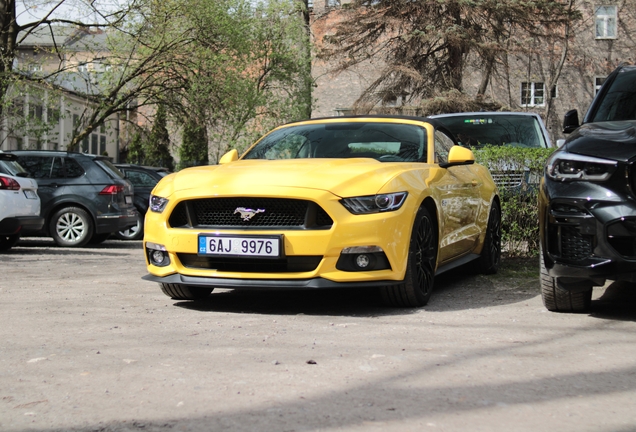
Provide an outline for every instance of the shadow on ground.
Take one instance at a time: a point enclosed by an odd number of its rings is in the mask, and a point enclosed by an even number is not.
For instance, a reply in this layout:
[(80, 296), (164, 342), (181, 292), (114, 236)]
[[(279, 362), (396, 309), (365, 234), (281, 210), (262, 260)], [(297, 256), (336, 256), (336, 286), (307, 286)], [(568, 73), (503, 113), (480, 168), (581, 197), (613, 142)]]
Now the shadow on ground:
[(423, 308), (391, 308), (383, 305), (378, 291), (374, 289), (307, 290), (301, 291), (215, 290), (209, 298), (199, 301), (179, 301), (174, 306), (205, 312), (224, 312), (284, 315), (295, 315), (300, 313), (310, 315), (360, 316), (366, 317), (409, 314), (424, 311), (436, 312), (480, 308), (523, 301), (538, 296), (538, 262), (534, 259), (513, 259), (504, 261), (498, 275), (479, 275), (467, 269), (460, 269), (437, 276), (435, 280), (435, 290), (428, 305)]
[(141, 241), (135, 241), (107, 240), (99, 244), (90, 244), (80, 248), (72, 247), (63, 247), (59, 246), (50, 238), (35, 237), (37, 238), (31, 238), (21, 239), (16, 246), (0, 255), (4, 261), (10, 262), (13, 259), (18, 259), (25, 256), (32, 257), (43, 256), (74, 256), (78, 254), (88, 256), (106, 256), (110, 257), (125, 256), (129, 256), (129, 253), (122, 252), (126, 250), (138, 249), (140, 262), (144, 261)]
[(82, 248), (62, 247), (57, 245), (52, 238), (40, 237), (28, 237), (26, 238), (21, 238), (16, 246), (5, 253), (21, 253), (28, 249), (37, 253), (44, 252), (46, 248), (52, 248), (58, 252), (68, 250), (66, 251), (71, 251), (79, 249), (94, 249), (98, 250), (103, 249), (142, 249), (142, 241), (127, 241), (114, 239), (110, 239), (98, 244), (88, 244)]
[(627, 282), (614, 282), (609, 285), (598, 299), (592, 301), (592, 311), (591, 316), (597, 318), (613, 320), (632, 321), (636, 321), (636, 284)]

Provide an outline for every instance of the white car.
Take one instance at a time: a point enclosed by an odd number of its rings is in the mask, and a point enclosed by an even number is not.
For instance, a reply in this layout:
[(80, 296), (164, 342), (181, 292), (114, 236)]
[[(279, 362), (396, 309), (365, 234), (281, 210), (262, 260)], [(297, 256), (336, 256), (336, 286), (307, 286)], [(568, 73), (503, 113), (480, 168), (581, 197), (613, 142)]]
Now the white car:
[(19, 239), (22, 229), (37, 230), (42, 228), (45, 219), (40, 216), (40, 199), (37, 193), (38, 186), (36, 180), (26, 177), (26, 171), (17, 163), (14, 155), (0, 152), (0, 251), (6, 251), (15, 245)]

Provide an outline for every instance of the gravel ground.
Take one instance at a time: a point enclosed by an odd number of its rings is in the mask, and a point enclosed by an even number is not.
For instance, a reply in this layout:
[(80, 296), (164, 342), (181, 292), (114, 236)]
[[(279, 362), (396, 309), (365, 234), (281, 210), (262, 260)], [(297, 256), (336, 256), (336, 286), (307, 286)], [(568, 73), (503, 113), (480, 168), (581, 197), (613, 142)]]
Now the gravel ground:
[(636, 423), (636, 291), (632, 285), (615, 283), (596, 290), (591, 314), (558, 314), (545, 311), (538, 293), (538, 261), (506, 259), (499, 275), (475, 276), (462, 269), (436, 278), (436, 289), (428, 306), (420, 309), (393, 309), (380, 306), (373, 292), (358, 290), (297, 292), (215, 291), (208, 300), (197, 302), (174, 301), (163, 295), (157, 284), (141, 280), (145, 270), (140, 242), (108, 241), (94, 248), (62, 249), (45, 239), (28, 239), (0, 257), (0, 430), (7, 431), (536, 431), (635, 431)]

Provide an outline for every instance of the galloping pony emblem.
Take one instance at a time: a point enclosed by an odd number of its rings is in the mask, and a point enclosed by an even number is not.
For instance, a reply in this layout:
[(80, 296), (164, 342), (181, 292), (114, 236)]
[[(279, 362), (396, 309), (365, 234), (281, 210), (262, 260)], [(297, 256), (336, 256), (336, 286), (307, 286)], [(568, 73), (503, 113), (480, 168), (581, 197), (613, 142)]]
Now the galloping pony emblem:
[(250, 209), (242, 207), (239, 207), (235, 209), (234, 214), (239, 213), (243, 221), (248, 221), (252, 219), (256, 214), (265, 212), (265, 209)]

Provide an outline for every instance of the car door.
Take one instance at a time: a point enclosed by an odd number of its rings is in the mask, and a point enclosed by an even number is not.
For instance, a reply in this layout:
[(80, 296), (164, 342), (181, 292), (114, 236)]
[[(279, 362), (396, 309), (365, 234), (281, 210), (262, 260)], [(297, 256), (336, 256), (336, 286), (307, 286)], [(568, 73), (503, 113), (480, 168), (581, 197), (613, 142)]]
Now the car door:
[(19, 163), (38, 181), (38, 194), (41, 199), (43, 215), (46, 215), (54, 204), (62, 200), (69, 201), (69, 197), (73, 197), (70, 201), (83, 202), (85, 199), (94, 195), (94, 188), (86, 178), (84, 169), (72, 158), (53, 155), (19, 155)]
[[(481, 203), (479, 192), (480, 180), (470, 164), (445, 168), (443, 174), (436, 181), (434, 187), (437, 192), (440, 206), (440, 221), (441, 235), (439, 243), (439, 262), (441, 263), (470, 251), (474, 248), (480, 234), (480, 230), (476, 223)], [(435, 134), (435, 162), (439, 164), (446, 163), (450, 149), (456, 143), (444, 132), (437, 130)]]
[(61, 167), (61, 162), (59, 158), (55, 161), (56, 157), (52, 155), (48, 156), (20, 155), (19, 160), (20, 165), (34, 178), (38, 181), (38, 194), (40, 197), (43, 210), (48, 207), (48, 203), (52, 201), (58, 194), (60, 185), (57, 179), (51, 178), (51, 174), (55, 170), (54, 166)]

